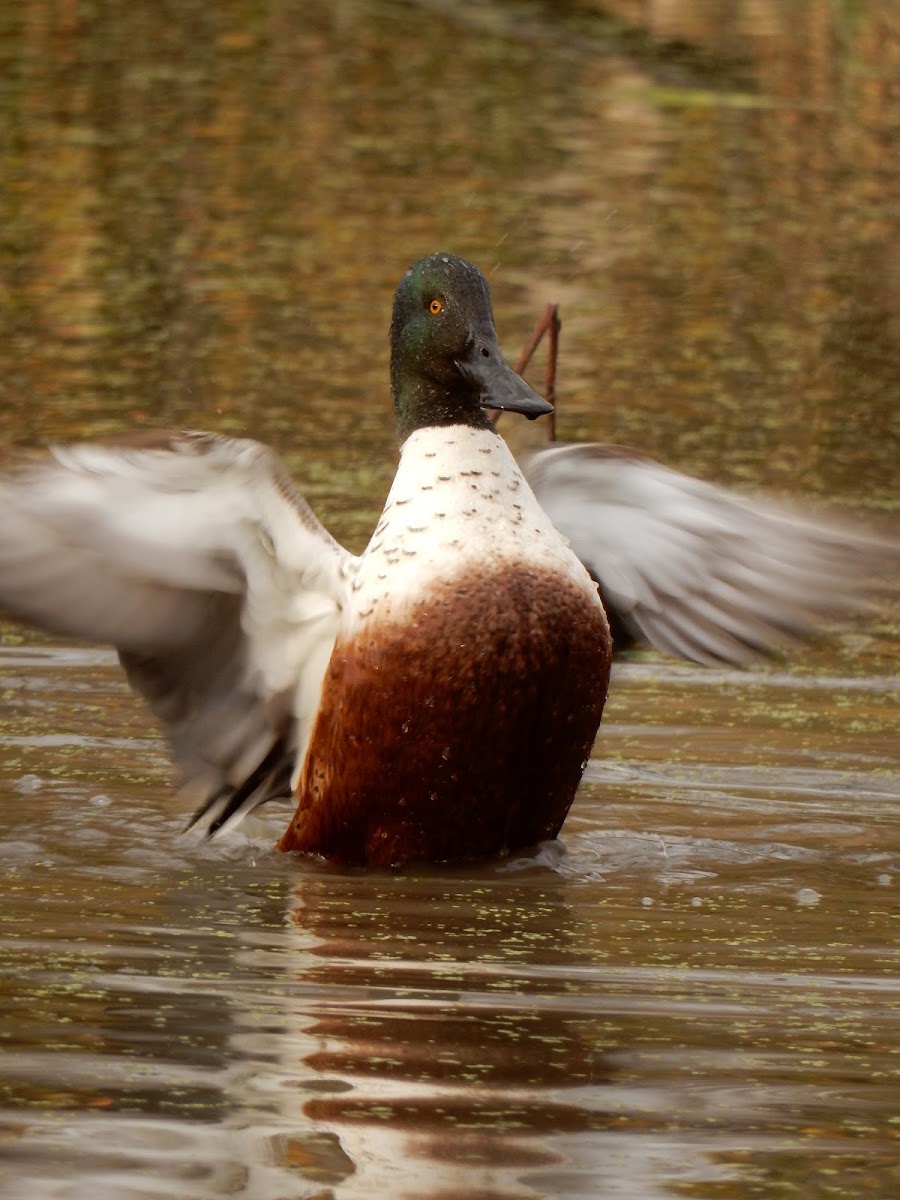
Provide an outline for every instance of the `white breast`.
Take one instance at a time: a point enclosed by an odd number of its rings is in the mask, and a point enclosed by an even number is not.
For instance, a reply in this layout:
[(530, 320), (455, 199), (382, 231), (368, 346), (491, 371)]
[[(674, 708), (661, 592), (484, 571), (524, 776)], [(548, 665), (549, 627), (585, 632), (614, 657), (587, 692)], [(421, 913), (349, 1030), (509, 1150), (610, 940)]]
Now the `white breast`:
[(539, 505), (502, 438), (491, 431), (462, 426), (419, 429), (404, 444), (396, 476), (380, 520), (360, 563), (345, 616), (354, 625), (366, 620), (397, 618), (406, 607), (427, 595), (433, 584), (450, 581), (477, 568), (496, 569), (504, 564), (534, 564), (565, 575), (596, 596), (595, 584)]

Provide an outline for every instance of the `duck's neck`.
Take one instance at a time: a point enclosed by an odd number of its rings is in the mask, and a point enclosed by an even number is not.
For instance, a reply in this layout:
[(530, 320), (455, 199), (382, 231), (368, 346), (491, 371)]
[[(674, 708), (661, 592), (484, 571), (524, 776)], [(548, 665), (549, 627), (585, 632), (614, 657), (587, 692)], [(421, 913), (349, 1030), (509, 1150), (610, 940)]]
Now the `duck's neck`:
[(460, 378), (459, 383), (437, 382), (418, 376), (406, 376), (397, 371), (392, 371), (392, 392), (398, 434), (401, 445), (416, 430), (428, 427), (444, 427), (452, 425), (463, 425), (480, 429), (493, 429), (492, 423), (468, 384)]

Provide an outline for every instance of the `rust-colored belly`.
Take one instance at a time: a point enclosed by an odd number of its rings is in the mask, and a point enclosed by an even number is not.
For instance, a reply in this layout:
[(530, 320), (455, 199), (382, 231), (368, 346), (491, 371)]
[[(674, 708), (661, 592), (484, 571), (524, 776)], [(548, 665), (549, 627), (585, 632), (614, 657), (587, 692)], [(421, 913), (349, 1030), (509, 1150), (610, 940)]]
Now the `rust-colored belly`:
[(321, 705), (299, 786), (297, 811), (278, 848), (316, 853), (342, 862), (390, 865), (414, 859), (432, 861), (501, 853), (556, 836), (566, 816), (598, 728), (607, 691), (611, 649), (607, 621), (598, 600), (569, 580), (525, 568), (446, 584), (411, 609), (403, 622), (365, 626), (360, 637), (336, 645), (324, 682)]

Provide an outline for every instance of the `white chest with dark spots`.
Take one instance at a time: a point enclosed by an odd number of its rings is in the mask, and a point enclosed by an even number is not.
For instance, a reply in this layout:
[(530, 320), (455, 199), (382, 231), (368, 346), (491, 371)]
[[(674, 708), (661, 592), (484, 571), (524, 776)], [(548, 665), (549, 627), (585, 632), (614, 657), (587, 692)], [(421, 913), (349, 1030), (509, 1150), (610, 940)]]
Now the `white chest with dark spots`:
[(464, 573), (500, 570), (504, 564), (533, 565), (563, 573), (589, 589), (594, 585), (536, 500), (504, 441), (493, 431), (460, 426), (420, 429), (407, 438), (391, 491), (369, 545), (361, 557), (346, 616), (351, 623), (397, 617), (410, 605), (421, 601), (435, 586), (450, 582)]

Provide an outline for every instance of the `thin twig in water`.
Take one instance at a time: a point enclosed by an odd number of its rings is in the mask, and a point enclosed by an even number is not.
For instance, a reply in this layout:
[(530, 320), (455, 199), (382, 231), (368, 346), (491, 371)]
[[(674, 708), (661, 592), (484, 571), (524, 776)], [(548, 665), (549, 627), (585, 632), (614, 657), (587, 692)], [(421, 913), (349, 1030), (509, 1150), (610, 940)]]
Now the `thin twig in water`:
[[(555, 387), (559, 340), (561, 322), (557, 304), (552, 303), (547, 305), (543, 314), (535, 326), (531, 335), (514, 367), (515, 372), (521, 375), (525, 370), (544, 336), (548, 334), (548, 354), (545, 381), (545, 398), (555, 409), (549, 416), (548, 429), (548, 441), (552, 442), (556, 441), (556, 400)], [(496, 426), (501, 414), (501, 410), (492, 410), (492, 420)]]

